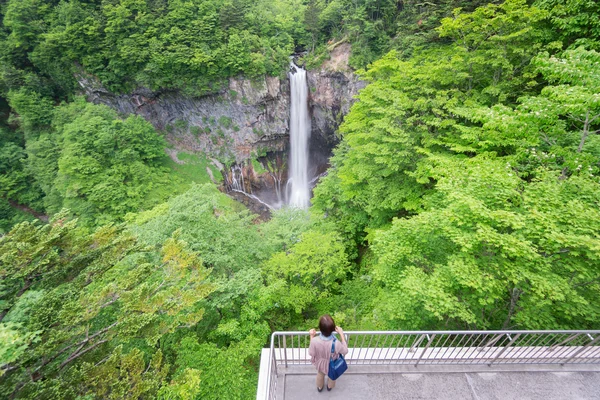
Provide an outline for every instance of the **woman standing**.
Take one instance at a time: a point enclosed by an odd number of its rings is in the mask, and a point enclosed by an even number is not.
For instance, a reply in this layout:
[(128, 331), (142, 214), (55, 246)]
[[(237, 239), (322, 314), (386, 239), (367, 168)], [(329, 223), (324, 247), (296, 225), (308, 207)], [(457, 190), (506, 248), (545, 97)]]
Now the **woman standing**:
[[(331, 355), (332, 341), (335, 340), (335, 344), (333, 358), (334, 360), (338, 358), (340, 354), (344, 355), (348, 353), (348, 349), (343, 331), (341, 327), (336, 327), (335, 323), (331, 316), (327, 314), (321, 317), (319, 321), (319, 334), (315, 329), (311, 329), (309, 332), (311, 338), (310, 342), (309, 353), (311, 357), (311, 362), (317, 370), (317, 377), (316, 382), (318, 391), (321, 392), (324, 386), (324, 382), (325, 378), (328, 374), (329, 362)], [(328, 378), (327, 391), (334, 389), (336, 381)], [(333, 331), (339, 333), (340, 341), (334, 339)]]

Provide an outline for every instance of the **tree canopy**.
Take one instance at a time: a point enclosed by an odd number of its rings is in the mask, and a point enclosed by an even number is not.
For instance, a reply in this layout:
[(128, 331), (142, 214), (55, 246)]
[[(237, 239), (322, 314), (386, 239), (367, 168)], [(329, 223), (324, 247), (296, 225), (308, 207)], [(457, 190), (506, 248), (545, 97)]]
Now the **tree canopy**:
[[(534, 329), (599, 329), (600, 313), (600, 65), (597, 1), (560, 0), (465, 1), (461, 0), (402, 1), (240, 0), (61, 0), (0, 1), (0, 380), (0, 398), (126, 399), (246, 399), (255, 396), (260, 353), (273, 330), (308, 330), (326, 312), (347, 330)], [(209, 161), (183, 174), (167, 155), (164, 134), (139, 117), (122, 115), (76, 95), (78, 78), (98, 82), (116, 94), (141, 86), (196, 95), (218, 90), (228, 77), (278, 75), (285, 69), (291, 52), (304, 49), (306, 65), (318, 65), (332, 48), (345, 41), (352, 45), (350, 64), (367, 84), (344, 119), (327, 175), (319, 180), (309, 211), (283, 208), (264, 221), (208, 183), (197, 184)]]
[(371, 275), (381, 285), (374, 310), (381, 325), (389, 329), (482, 328), (522, 328), (541, 329), (597, 326), (598, 265), (599, 141), (598, 95), (599, 55), (596, 51), (578, 47), (561, 52), (541, 21), (548, 17), (544, 11), (517, 0), (480, 8), (472, 13), (442, 20), (438, 33), (454, 38), (454, 42), (442, 48), (426, 49), (404, 61), (397, 52), (390, 52), (362, 74), (370, 82), (340, 128), (343, 139), (332, 160), (332, 168), (315, 191), (314, 208), (333, 220), (348, 239), (368, 248), (374, 260)]

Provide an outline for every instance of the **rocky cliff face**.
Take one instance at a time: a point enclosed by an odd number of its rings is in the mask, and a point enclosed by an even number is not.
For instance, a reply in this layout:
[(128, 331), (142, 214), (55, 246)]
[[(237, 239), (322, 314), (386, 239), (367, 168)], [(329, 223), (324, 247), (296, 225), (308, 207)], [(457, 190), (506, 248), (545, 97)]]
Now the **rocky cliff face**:
[(191, 151), (201, 151), (223, 160), (240, 161), (252, 157), (254, 152), (281, 150), (285, 148), (288, 125), (289, 91), (286, 82), (274, 77), (268, 77), (255, 81), (244, 79), (230, 79), (228, 88), (220, 93), (197, 98), (189, 97), (173, 91), (152, 92), (146, 89), (140, 89), (125, 95), (116, 95), (98, 86), (92, 79), (82, 77), (78, 81), (91, 102), (105, 104), (123, 114), (135, 114), (140, 115), (153, 124), (156, 128), (167, 132), (167, 139), (179, 149)]
[(365, 85), (365, 81), (360, 81), (358, 77), (348, 66), (348, 60), (350, 53), (350, 44), (345, 43), (336, 47), (330, 54), (330, 59), (323, 64), (321, 68), (308, 71), (308, 82), (310, 93), (310, 104), (312, 120), (312, 133), (323, 140), (331, 147), (338, 142), (334, 134), (348, 112), (358, 93)]
[[(194, 98), (171, 91), (154, 92), (146, 89), (140, 89), (125, 95), (116, 95), (103, 88), (91, 77), (81, 76), (78, 80), (89, 101), (105, 104), (123, 114), (140, 114), (158, 129), (167, 132), (167, 138), (177, 149), (204, 152), (218, 159), (239, 162), (271, 152), (285, 151), (288, 145), (289, 93), (289, 82), (287, 78), (267, 77), (255, 81), (239, 78), (230, 78), (228, 88), (217, 94)], [(313, 140), (310, 147), (331, 149), (337, 141), (334, 134), (342, 119), (349, 109), (354, 97), (364, 85), (347, 67), (347, 58), (350, 46), (340, 45), (332, 53), (331, 60), (318, 70), (308, 71)]]

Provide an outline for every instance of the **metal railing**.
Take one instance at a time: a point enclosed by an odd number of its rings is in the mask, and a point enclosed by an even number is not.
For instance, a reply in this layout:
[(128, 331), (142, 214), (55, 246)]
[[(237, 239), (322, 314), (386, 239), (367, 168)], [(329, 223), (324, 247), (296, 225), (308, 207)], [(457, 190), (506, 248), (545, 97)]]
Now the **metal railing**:
[[(438, 365), (479, 365), (536, 364), (600, 364), (600, 330), (579, 331), (432, 331), (428, 332), (416, 331), (353, 331), (345, 332), (349, 351), (345, 358), (349, 365)], [(310, 365), (310, 356), (308, 352), (310, 341), (308, 332), (274, 332), (271, 338), (267, 388), (268, 399), (276, 399), (278, 369), (296, 365)]]

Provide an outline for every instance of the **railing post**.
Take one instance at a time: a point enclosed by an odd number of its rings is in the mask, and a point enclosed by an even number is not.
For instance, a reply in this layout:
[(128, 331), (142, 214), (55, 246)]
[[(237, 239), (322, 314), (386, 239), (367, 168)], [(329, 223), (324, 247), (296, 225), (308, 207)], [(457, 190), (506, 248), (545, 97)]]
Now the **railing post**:
[(286, 337), (287, 337), (284, 333), (283, 338), (283, 345), (284, 363), (286, 368), (288, 367), (287, 356), (287, 352)]
[[(491, 366), (506, 350), (507, 349), (514, 343), (521, 334), (515, 334), (514, 338), (512, 338), (508, 344), (500, 351), (488, 365), (489, 366)], [(505, 334), (509, 337), (510, 339), (510, 335), (509, 334)]]
[(561, 366), (563, 366), (571, 360), (576, 356), (589, 347), (600, 340), (600, 334), (598, 334), (595, 339), (594, 339), (582, 347), (573, 354), (562, 363), (561, 362)]
[[(436, 335), (435, 333), (433, 334), (432, 334), (431, 338), (428, 339), (428, 342), (421, 355), (414, 366), (417, 367), (422, 358), (429, 347), (430, 345), (433, 341)], [(427, 336), (429, 336), (428, 334)]]
[(418, 347), (422, 341), (423, 341), (426, 336), (426, 334), (421, 334), (421, 335), (418, 340), (414, 343), (408, 351), (409, 352), (414, 352), (416, 347)]
[(548, 352), (553, 352), (555, 349), (568, 343), (581, 335), (581, 333), (577, 333), (570, 336), (566, 339), (559, 343), (553, 345), (548, 348)]
[(495, 338), (490, 339), (487, 343), (482, 346), (478, 348), (478, 351), (482, 351), (485, 348), (494, 344), (504, 336), (506, 334), (499, 334), (494, 337)]

